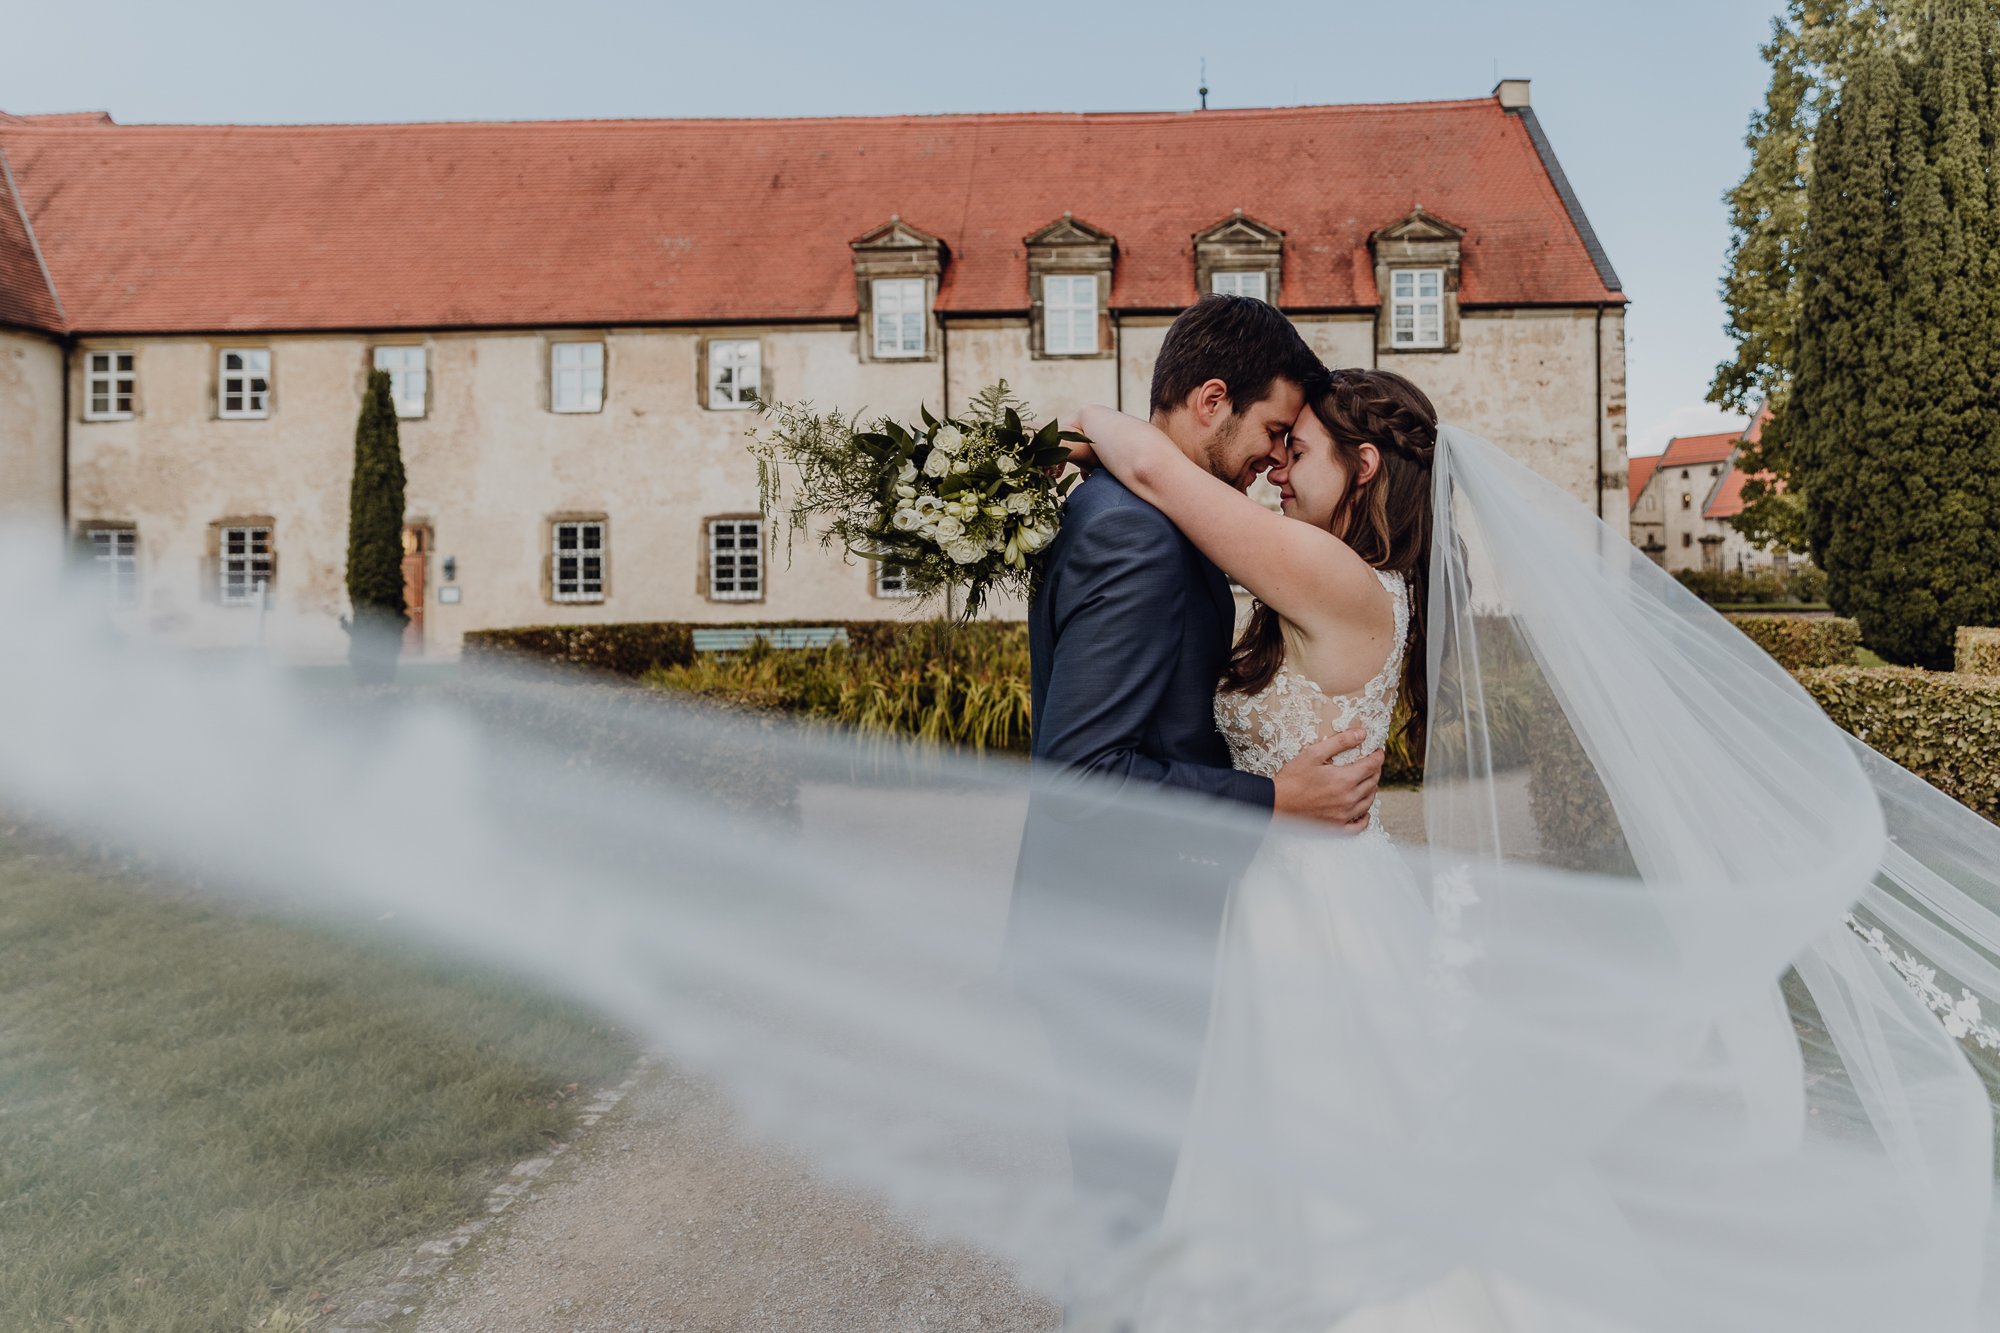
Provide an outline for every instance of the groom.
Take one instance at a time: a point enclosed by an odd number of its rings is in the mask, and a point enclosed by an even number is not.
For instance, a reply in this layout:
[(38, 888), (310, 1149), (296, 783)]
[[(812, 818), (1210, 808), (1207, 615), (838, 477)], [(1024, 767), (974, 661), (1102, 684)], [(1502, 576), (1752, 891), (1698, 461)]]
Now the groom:
[[(1256, 821), (1274, 812), (1358, 828), (1364, 823), (1379, 779), (1379, 755), (1336, 767), (1330, 758), (1362, 741), (1359, 729), (1313, 746), (1272, 778), (1236, 771), (1213, 719), (1213, 700), (1231, 645), (1236, 607), (1226, 578), (1164, 515), (1100, 470), (1073, 491), (1030, 610), (1032, 750), (1039, 772), (1017, 873), (1012, 946), (1024, 990), (1039, 1008), (1071, 1095), (1069, 1139), (1079, 1197), (1117, 1206), (1134, 1231), (1159, 1220), (1173, 1174), (1177, 1143), (1130, 1132), (1126, 1108), (1091, 1103), (1106, 1066), (1128, 1060), (1136, 1031), (1162, 1052), (1145, 1070), (1146, 1102), (1186, 1114), (1207, 1018), (1206, 976), (1229, 884), (1255, 847), (1223, 846), (1158, 801), (1118, 802), (1116, 793), (1150, 785), (1234, 804)], [(1242, 490), (1280, 453), (1320, 363), (1279, 310), (1252, 298), (1211, 294), (1180, 315), (1166, 335), (1152, 375), (1151, 418), (1192, 460)], [(1166, 991), (1143, 995), (1129, 977), (1113, 984), (1105, 961), (1128, 946), (1175, 979)]]

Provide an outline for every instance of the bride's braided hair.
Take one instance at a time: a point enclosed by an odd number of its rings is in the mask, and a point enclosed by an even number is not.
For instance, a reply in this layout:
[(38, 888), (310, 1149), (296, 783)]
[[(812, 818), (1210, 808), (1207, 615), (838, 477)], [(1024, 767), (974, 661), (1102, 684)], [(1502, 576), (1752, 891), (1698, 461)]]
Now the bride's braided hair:
[[(1346, 369), (1330, 372), (1306, 386), (1307, 404), (1332, 437), (1338, 460), (1351, 477), (1361, 466), (1360, 444), (1375, 444), (1382, 460), (1378, 473), (1365, 484), (1349, 487), (1329, 527), (1372, 567), (1404, 575), (1408, 581), (1411, 613), (1400, 687), (1407, 736), (1415, 753), (1422, 755), (1427, 711), (1427, 610), (1432, 531), (1431, 475), (1437, 440), (1437, 412), (1426, 395), (1405, 377), (1382, 370)], [(1234, 650), (1224, 678), (1227, 689), (1253, 693), (1268, 685), (1285, 657), (1282, 627), (1276, 614), (1259, 602)]]

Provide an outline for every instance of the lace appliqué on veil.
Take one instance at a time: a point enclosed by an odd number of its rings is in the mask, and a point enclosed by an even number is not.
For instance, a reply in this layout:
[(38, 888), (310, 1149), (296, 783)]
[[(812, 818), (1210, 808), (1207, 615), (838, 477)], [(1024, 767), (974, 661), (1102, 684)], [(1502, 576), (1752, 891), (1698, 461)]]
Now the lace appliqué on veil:
[[(1215, 721), (1230, 749), (1233, 766), (1242, 771), (1271, 776), (1311, 744), (1359, 724), (1365, 728), (1366, 737), (1359, 749), (1337, 757), (1335, 762), (1351, 762), (1385, 747), (1392, 723), (1409, 632), (1410, 612), (1408, 586), (1402, 575), (1376, 570), (1377, 577), (1390, 594), (1394, 611), (1394, 644), (1380, 672), (1357, 694), (1331, 695), (1288, 665), (1281, 665), (1271, 681), (1254, 695), (1219, 689), (1214, 704)], [(1370, 830), (1380, 829), (1379, 804), (1370, 814)]]
[(1866, 945), (1886, 961), (1925, 1005), (1938, 1016), (1949, 1035), (1960, 1040), (1969, 1040), (1985, 1050), (2000, 1051), (2000, 1030), (1985, 1021), (1979, 998), (1964, 989), (1956, 1000), (1938, 984), (1936, 970), (1907, 953), (1899, 953), (1881, 928), (1864, 926), (1850, 914), (1845, 922)]

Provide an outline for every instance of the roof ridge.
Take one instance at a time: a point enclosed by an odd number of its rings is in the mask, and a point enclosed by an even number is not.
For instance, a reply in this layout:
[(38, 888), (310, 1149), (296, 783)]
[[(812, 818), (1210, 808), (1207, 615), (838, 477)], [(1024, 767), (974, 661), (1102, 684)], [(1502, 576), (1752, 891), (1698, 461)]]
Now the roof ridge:
[(617, 128), (674, 125), (818, 125), (1020, 121), (1090, 120), (1121, 121), (1172, 120), (1195, 117), (1236, 120), (1282, 117), (1303, 113), (1463, 110), (1490, 107), (1499, 110), (1497, 102), (1490, 97), (1402, 102), (1321, 103), (1263, 107), (1097, 111), (1033, 111), (893, 113), (874, 115), (786, 116), (591, 117), (560, 119), (488, 119), (389, 121), (223, 122), (88, 122), (45, 120), (0, 114), (0, 126), (7, 130), (76, 131), (156, 131), (237, 130), (274, 132), (372, 130), (402, 128), (511, 129)]
[(59, 324), (65, 332), (69, 322), (65, 308), (18, 187), (4, 148), (0, 148), (0, 181), (4, 184), (22, 224), (26, 238), (54, 307)]

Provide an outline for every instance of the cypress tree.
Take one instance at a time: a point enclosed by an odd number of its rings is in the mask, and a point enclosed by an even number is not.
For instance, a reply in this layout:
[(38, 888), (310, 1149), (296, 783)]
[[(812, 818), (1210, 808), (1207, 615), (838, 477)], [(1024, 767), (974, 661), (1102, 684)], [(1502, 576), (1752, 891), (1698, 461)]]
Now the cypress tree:
[(2000, 331), (1992, 279), (1995, 261), (1993, 190), (1993, 0), (1939, 0), (1928, 12), (1909, 55), (1882, 46), (1863, 53), (1817, 130), (1801, 268), (1797, 368), (1782, 433), (1807, 500), (1807, 533), (1814, 557), (1828, 573), (1830, 602), (1859, 621), (1868, 644), (1891, 661), (1948, 667), (1956, 626), (2000, 621), (2000, 564), (1993, 559), (2000, 534), (2000, 386), (1992, 381), (1993, 344)]
[(346, 626), (350, 637), (350, 661), (357, 678), (370, 683), (392, 679), (408, 614), (404, 599), (402, 534), (405, 503), (405, 477), (389, 372), (375, 369), (370, 374), (356, 428), (354, 469), (351, 483), (346, 582), (353, 616)]

